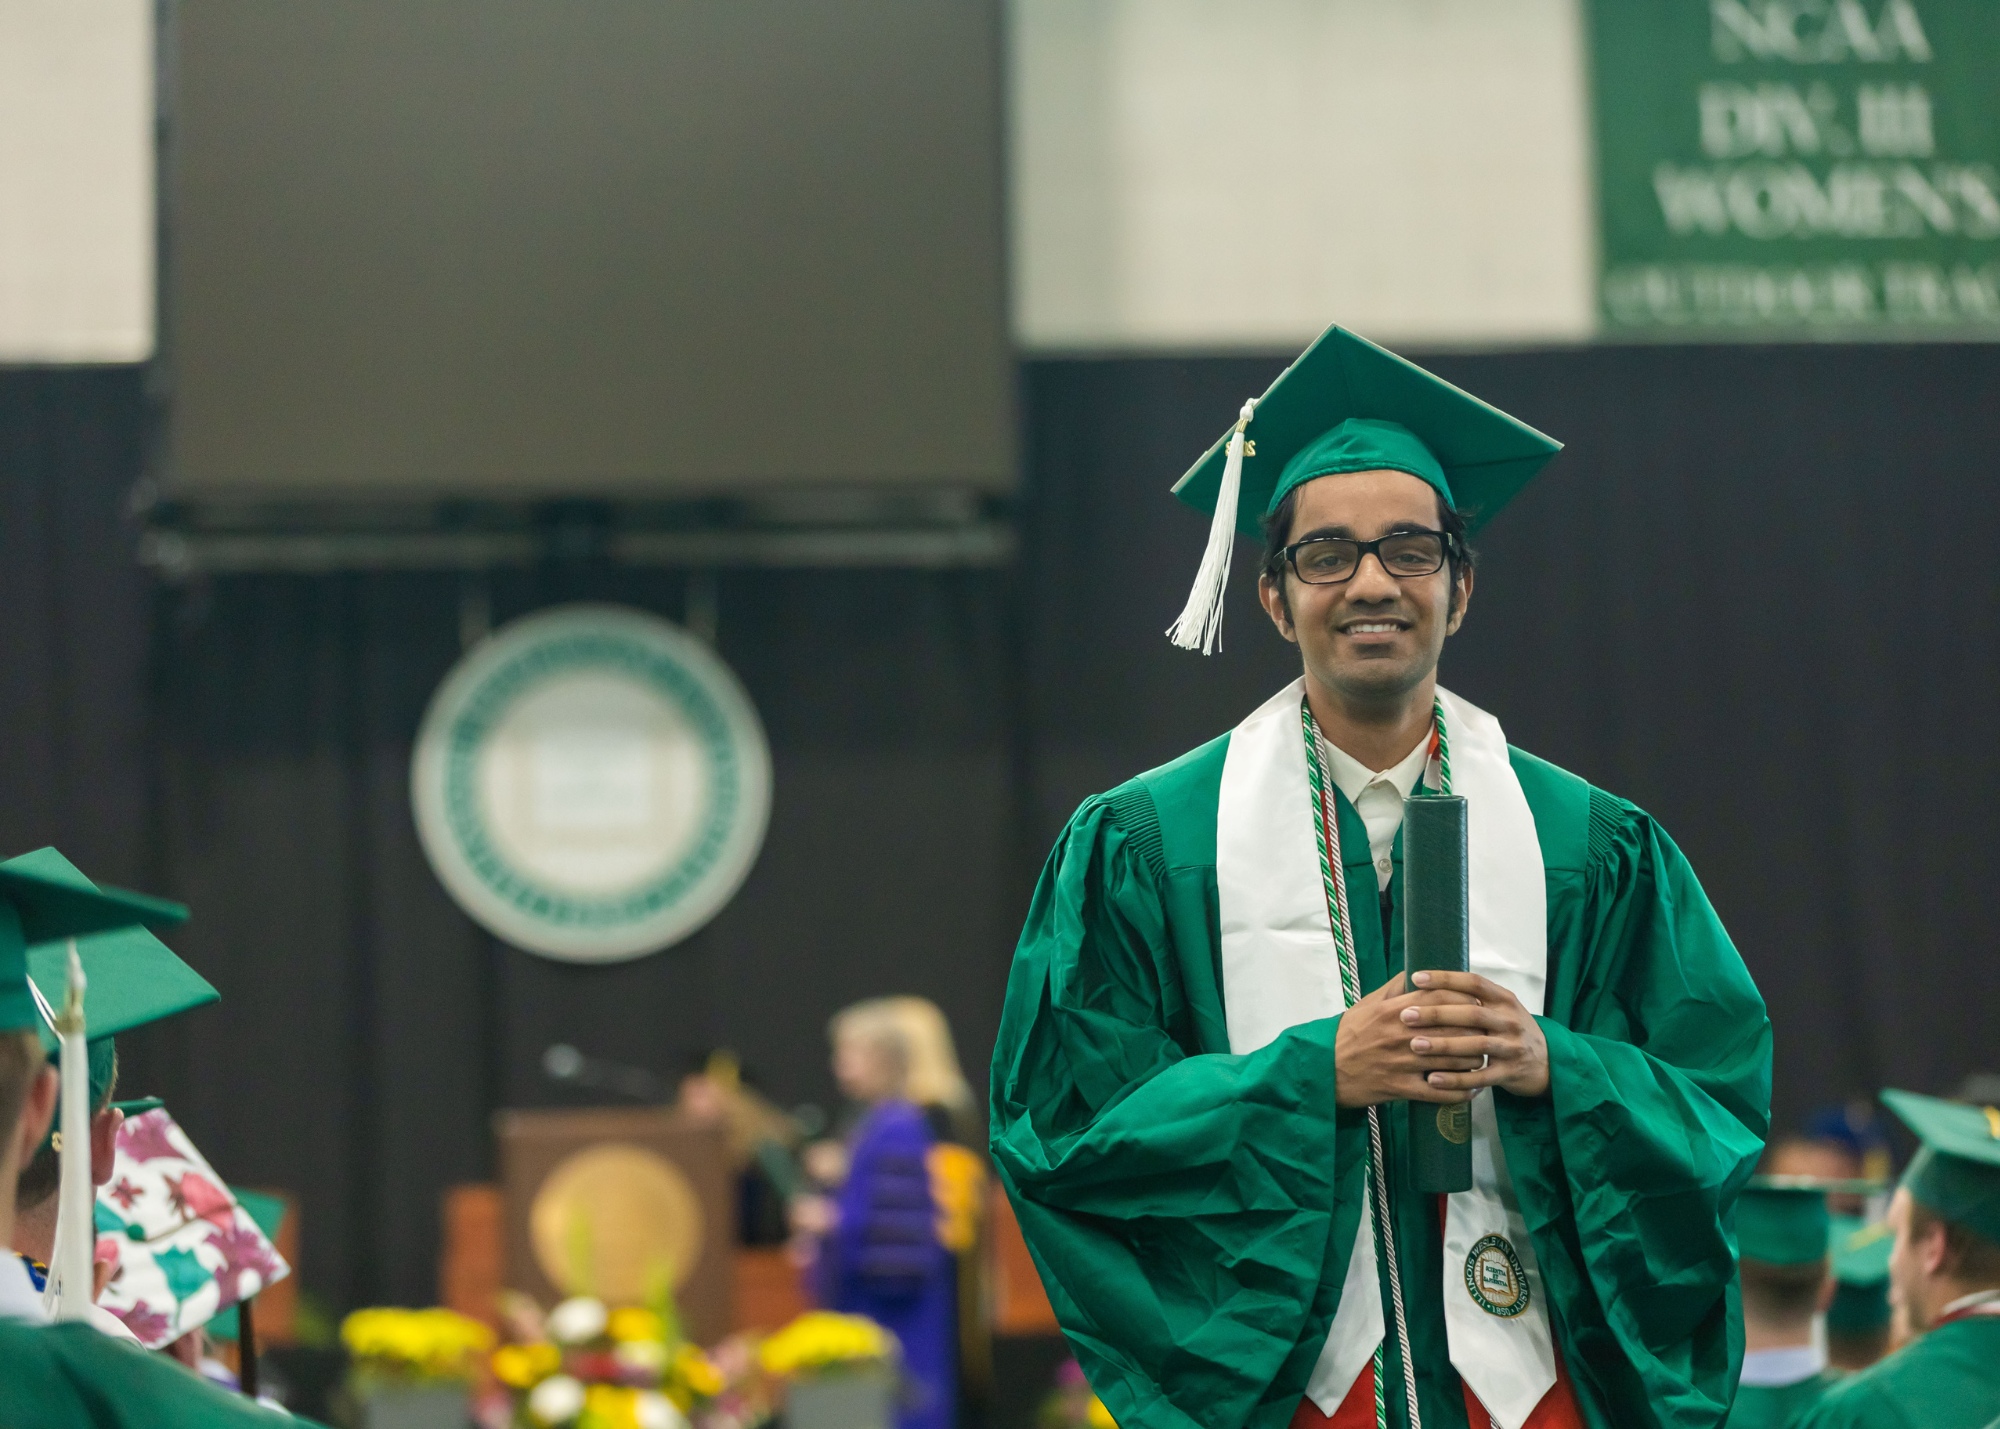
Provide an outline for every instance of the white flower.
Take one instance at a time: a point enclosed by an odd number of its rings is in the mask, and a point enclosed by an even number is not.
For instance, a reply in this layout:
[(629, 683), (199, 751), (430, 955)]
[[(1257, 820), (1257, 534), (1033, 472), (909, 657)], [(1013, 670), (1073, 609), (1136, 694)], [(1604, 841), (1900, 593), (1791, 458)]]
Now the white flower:
[(637, 1371), (658, 1372), (666, 1367), (668, 1360), (667, 1346), (655, 1341), (629, 1341), (617, 1345), (614, 1350), (614, 1356), (620, 1366)]
[(639, 1429), (689, 1429), (689, 1421), (676, 1405), (664, 1395), (655, 1391), (643, 1391), (638, 1395), (635, 1407), (635, 1416)]
[(572, 1376), (558, 1374), (542, 1381), (529, 1394), (527, 1404), (529, 1415), (538, 1425), (553, 1426), (567, 1422), (580, 1414), (585, 1404), (586, 1394), (583, 1384)]
[(560, 1303), (550, 1312), (547, 1322), (548, 1333), (557, 1343), (574, 1344), (586, 1342), (604, 1334), (608, 1321), (608, 1312), (601, 1301), (590, 1297), (574, 1297)]

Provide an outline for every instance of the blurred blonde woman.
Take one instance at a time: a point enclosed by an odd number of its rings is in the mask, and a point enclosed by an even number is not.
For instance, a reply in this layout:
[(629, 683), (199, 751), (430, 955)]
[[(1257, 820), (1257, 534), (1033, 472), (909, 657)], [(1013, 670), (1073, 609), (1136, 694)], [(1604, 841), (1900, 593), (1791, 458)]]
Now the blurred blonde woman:
[(925, 1112), (935, 1140), (928, 1159), (940, 1239), (956, 1258), (960, 1398), (982, 1404), (991, 1389), (992, 1318), (985, 1273), (987, 1170), (982, 1133), (973, 1094), (964, 1077), (947, 1019), (937, 1005), (924, 997), (902, 996), (877, 999), (859, 1006), (880, 1005), (884, 1017), (900, 1029), (907, 1055), (906, 1098)]
[(964, 1078), (949, 1025), (940, 1009), (928, 999), (912, 995), (872, 999), (849, 1010), (880, 1018), (899, 1031), (907, 1055), (906, 1098), (926, 1113), (937, 1138), (971, 1146), (979, 1141), (972, 1093)]
[(904, 1368), (915, 1392), (899, 1417), (900, 1429), (949, 1429), (956, 1421), (958, 1374), (956, 1237), (950, 1201), (964, 1199), (958, 1187), (941, 1185), (939, 1171), (945, 1161), (971, 1155), (933, 1130), (933, 1118), (970, 1117), (971, 1102), (943, 1017), (935, 1006), (919, 998), (878, 998), (844, 1008), (829, 1023), (833, 1070), (843, 1094), (863, 1110), (847, 1141), (844, 1174), (815, 1169), (824, 1181), (840, 1181), (826, 1196), (803, 1197), (794, 1205), (793, 1225), (814, 1242), (811, 1259), (818, 1301), (828, 1309), (867, 1315), (893, 1332), (902, 1345)]

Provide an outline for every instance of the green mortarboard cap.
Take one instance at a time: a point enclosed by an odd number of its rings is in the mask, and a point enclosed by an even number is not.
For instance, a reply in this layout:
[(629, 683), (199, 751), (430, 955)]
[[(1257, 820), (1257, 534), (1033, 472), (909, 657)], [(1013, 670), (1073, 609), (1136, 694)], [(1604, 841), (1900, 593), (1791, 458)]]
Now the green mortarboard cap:
[[(1242, 535), (1258, 537), (1262, 519), (1293, 486), (1320, 475), (1381, 468), (1407, 471), (1429, 482), (1476, 527), (1494, 515), (1562, 448), (1560, 443), (1404, 359), (1338, 326), (1328, 328), (1258, 399), (1244, 435), (1257, 449), (1244, 457), (1235, 526)], [(1175, 495), (1201, 510), (1213, 512), (1222, 483), (1230, 433), (1226, 433), (1174, 486)]]
[(72, 937), (80, 941), (90, 935), (147, 924), (158, 926), (177, 924), (187, 917), (183, 906), (120, 890), (96, 887), (51, 848), (0, 863), (0, 1032), (43, 1025), (28, 978), (32, 945), (57, 943), (56, 956), (65, 956), (60, 944)]
[(1989, 1240), (2000, 1243), (2000, 1108), (1972, 1106), (1889, 1088), (1880, 1097), (1923, 1144), (1901, 1181), (1912, 1197), (1940, 1217)]
[(1830, 1252), (1835, 1278), (1842, 1283), (1860, 1286), (1887, 1284), (1889, 1259), (1893, 1243), (1893, 1231), (1886, 1222), (1870, 1221), (1854, 1216), (1836, 1216), (1831, 1227)]
[(1168, 632), (1175, 645), (1208, 653), (1217, 647), (1230, 546), (1236, 533), (1257, 538), (1263, 520), (1293, 487), (1320, 476), (1373, 469), (1403, 470), (1425, 481), (1464, 516), (1469, 530), (1484, 524), (1560, 450), (1560, 443), (1415, 365), (1338, 326), (1330, 327), (1253, 402), (1245, 404), (1241, 417), (1172, 488), (1179, 499), (1212, 515), (1209, 538), (1187, 605)]
[[(27, 959), (30, 976), (51, 1009), (60, 1009), (67, 991), (67, 939), (74, 935), (88, 984), (85, 994), (85, 1025), (93, 1050), (93, 1072), (97, 1062), (96, 1045), (119, 1034), (218, 999), (218, 991), (157, 938), (129, 918), (126, 926), (82, 936), (64, 933), (49, 941), (30, 935)], [(47, 848), (0, 863), (0, 879), (25, 873), (83, 894), (102, 895), (95, 885), (56, 850)], [(145, 921), (158, 925), (182, 922), (185, 908), (129, 894), (114, 894), (121, 899), (136, 899), (149, 910)], [(46, 1049), (55, 1050), (56, 1034), (42, 1021), (41, 1034)]]
[(1886, 1223), (1866, 1221), (1859, 1217), (1835, 1216), (1830, 1247), (1836, 1289), (1826, 1317), (1828, 1331), (1835, 1334), (1864, 1334), (1884, 1328), (1889, 1323), (1888, 1263), (1894, 1235)]
[(1740, 1257), (1780, 1266), (1804, 1265), (1824, 1259), (1829, 1253), (1829, 1216), (1826, 1187), (1809, 1178), (1760, 1176), (1753, 1177), (1738, 1199), (1735, 1215)]

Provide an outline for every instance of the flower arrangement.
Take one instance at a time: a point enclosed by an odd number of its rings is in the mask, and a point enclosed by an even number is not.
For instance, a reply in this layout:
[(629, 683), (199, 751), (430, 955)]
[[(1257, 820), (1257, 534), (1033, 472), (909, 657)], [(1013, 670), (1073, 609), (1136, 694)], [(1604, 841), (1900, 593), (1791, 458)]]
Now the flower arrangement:
[(691, 1416), (722, 1394), (727, 1387), (722, 1371), (697, 1347), (683, 1339), (671, 1315), (640, 1307), (609, 1308), (592, 1297), (575, 1297), (559, 1304), (537, 1325), (530, 1317), (526, 1335), (492, 1353), (491, 1372), (509, 1394), (507, 1423), (522, 1429), (689, 1429)]
[(831, 1371), (886, 1366), (895, 1359), (898, 1347), (893, 1335), (866, 1317), (811, 1310), (762, 1342), (757, 1356), (764, 1373), (783, 1381)]
[(365, 1394), (375, 1387), (469, 1384), (478, 1377), (482, 1361), (494, 1344), (493, 1331), (485, 1324), (445, 1309), (417, 1310), (383, 1307), (355, 1310), (342, 1321), (340, 1337), (351, 1358), (356, 1389)]
[(545, 1314), (523, 1295), (503, 1296), (502, 1316), (513, 1338), (490, 1355), (491, 1397), (482, 1403), (477, 1418), (488, 1429), (755, 1429), (770, 1422), (791, 1393), (805, 1394), (805, 1386), (850, 1383), (871, 1372), (892, 1390), (899, 1350), (894, 1336), (864, 1317), (810, 1311), (762, 1342), (747, 1336), (731, 1337), (707, 1353), (684, 1338), (671, 1309), (611, 1308), (590, 1296), (567, 1299)]

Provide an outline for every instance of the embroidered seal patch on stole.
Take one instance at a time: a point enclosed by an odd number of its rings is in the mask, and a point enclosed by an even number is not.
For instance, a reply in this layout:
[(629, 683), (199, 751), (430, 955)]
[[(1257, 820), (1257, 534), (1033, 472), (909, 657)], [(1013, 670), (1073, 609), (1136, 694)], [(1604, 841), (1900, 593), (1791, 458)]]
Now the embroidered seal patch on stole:
[(1475, 1303), (1487, 1313), (1500, 1318), (1513, 1318), (1526, 1310), (1530, 1300), (1530, 1290), (1521, 1262), (1510, 1242), (1500, 1234), (1489, 1234), (1476, 1241), (1467, 1256), (1464, 1273), (1466, 1289)]

